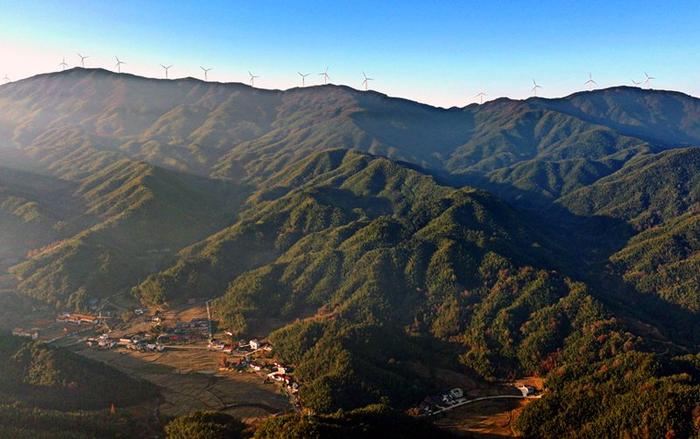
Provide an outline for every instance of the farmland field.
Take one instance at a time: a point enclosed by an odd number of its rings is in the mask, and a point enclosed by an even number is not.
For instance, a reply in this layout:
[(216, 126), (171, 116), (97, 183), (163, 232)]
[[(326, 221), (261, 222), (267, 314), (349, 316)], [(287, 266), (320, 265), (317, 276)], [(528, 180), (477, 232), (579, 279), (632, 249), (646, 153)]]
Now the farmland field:
[(263, 383), (263, 379), (255, 375), (246, 373), (217, 373), (218, 358), (222, 354), (203, 350), (173, 350), (162, 353), (148, 353), (109, 351), (83, 349), (78, 352), (87, 357), (105, 362), (129, 374), (149, 381), (159, 386), (162, 396), (158, 409), (161, 416), (176, 416), (196, 410), (214, 410), (223, 411), (240, 418), (254, 418), (291, 410), (291, 407), (286, 397), (279, 392), (276, 386)]

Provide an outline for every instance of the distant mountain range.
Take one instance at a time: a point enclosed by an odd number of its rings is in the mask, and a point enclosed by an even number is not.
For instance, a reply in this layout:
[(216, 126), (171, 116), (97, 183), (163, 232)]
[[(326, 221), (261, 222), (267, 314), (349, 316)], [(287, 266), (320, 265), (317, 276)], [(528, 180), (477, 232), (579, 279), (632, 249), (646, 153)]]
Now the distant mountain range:
[(270, 336), (279, 354), (298, 367), (304, 404), (320, 412), (355, 408), (382, 401), (403, 409), (436, 387), (433, 368), (458, 369), (486, 381), (522, 374), (547, 374), (551, 393), (528, 407), (520, 422), (519, 431), (534, 436), (573, 436), (573, 432), (610, 431), (611, 413), (630, 422), (616, 424), (616, 433), (636, 436), (644, 427), (651, 437), (664, 436), (672, 425), (679, 437), (692, 432), (700, 385), (698, 358), (700, 342), (700, 100), (680, 93), (621, 87), (579, 93), (560, 99), (497, 100), (448, 110), (332, 84), (281, 91), (187, 79), (154, 80), (97, 69), (71, 69), (0, 86), (0, 269), (10, 271), (21, 294), (58, 308), (85, 309), (92, 300), (113, 297), (150, 304), (177, 303), (193, 297), (219, 297), (214, 309), (224, 325), (240, 335)]

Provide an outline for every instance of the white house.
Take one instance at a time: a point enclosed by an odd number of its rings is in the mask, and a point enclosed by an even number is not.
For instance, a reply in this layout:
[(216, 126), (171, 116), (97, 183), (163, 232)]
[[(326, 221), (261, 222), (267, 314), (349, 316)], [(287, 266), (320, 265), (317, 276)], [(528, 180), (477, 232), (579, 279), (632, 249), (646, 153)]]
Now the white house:
[(526, 397), (531, 395), (535, 393), (536, 389), (532, 386), (528, 385), (521, 385), (517, 387), (521, 392), (523, 397)]

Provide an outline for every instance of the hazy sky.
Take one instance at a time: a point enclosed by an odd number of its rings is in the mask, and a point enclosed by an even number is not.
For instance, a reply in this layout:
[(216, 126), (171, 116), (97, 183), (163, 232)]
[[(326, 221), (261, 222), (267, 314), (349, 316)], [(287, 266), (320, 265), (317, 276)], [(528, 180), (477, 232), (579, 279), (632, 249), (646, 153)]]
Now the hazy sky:
[(657, 78), (653, 87), (677, 90), (700, 96), (700, 1), (432, 1), (428, 0), (410, 1), (228, 1), (166, 2), (148, 1), (0, 0), (0, 78), (6, 74), (13, 80), (56, 69), (63, 56), (72, 67), (80, 62), (76, 51), (90, 56), (86, 66), (114, 69), (114, 55), (125, 61), (124, 71), (147, 76), (163, 76), (159, 64), (174, 64), (170, 77), (202, 76), (199, 66), (213, 67), (209, 80), (248, 82), (248, 69), (260, 76), (255, 85), (266, 88), (288, 88), (301, 84), (297, 72), (311, 73), (306, 84), (320, 83), (319, 73), (328, 66), (332, 81), (361, 89), (362, 71), (375, 79), (370, 86), (378, 91), (441, 106), (461, 106), (476, 100), (473, 95), (484, 89), (491, 98), (502, 96), (521, 98), (529, 96), (533, 77), (543, 86), (539, 93), (544, 96), (561, 96), (582, 89), (589, 70), (601, 88), (643, 79), (645, 70)]

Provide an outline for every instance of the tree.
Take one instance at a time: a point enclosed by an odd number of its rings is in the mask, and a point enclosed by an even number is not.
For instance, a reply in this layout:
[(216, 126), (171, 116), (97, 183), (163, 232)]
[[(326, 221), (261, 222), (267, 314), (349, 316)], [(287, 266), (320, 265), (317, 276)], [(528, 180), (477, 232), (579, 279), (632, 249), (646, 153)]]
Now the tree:
[(193, 413), (176, 418), (169, 423), (165, 428), (166, 436), (169, 439), (232, 439), (243, 438), (245, 426), (242, 422), (235, 418), (224, 413), (212, 412), (193, 412)]

